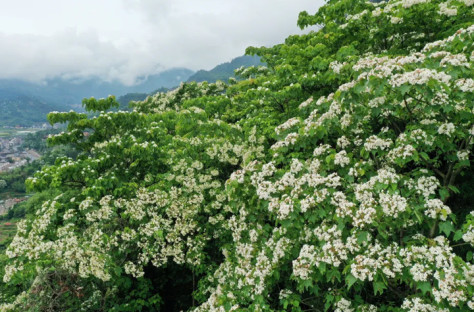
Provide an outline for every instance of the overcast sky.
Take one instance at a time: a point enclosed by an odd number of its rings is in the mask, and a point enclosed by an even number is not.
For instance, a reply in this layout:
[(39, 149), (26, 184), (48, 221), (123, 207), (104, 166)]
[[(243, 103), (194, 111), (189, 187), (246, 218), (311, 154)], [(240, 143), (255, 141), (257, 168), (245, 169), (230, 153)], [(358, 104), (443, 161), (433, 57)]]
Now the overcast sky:
[(38, 81), (58, 76), (75, 78), (79, 77), (100, 76), (106, 80), (117, 79), (127, 84), (132, 84), (137, 76), (150, 74), (174, 67), (185, 67), (195, 70), (209, 68), (243, 54), (247, 46), (269, 46), (282, 42), (290, 34), (302, 33), (296, 25), (298, 13), (304, 10), (314, 13), (324, 0), (42, 0), (0, 0), (0, 78), (16, 78)]

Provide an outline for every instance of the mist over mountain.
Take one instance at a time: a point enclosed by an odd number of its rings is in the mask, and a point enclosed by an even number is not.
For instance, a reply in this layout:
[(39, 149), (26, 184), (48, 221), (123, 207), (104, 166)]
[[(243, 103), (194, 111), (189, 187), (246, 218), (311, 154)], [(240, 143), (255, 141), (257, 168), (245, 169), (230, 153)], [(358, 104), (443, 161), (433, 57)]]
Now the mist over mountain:
[(94, 77), (86, 79), (67, 79), (57, 78), (49, 79), (40, 84), (33, 83), (14, 79), (0, 79), (0, 90), (7, 90), (29, 96), (36, 97), (48, 102), (66, 106), (74, 106), (80, 104), (83, 98), (87, 97), (105, 97), (111, 94), (120, 95), (132, 92), (142, 92), (147, 93), (161, 87), (169, 88), (177, 85), (181, 82), (186, 80), (194, 72), (185, 68), (174, 68), (156, 74), (143, 77), (138, 77), (138, 83), (129, 87), (118, 81), (105, 81), (98, 77)]
[(46, 122), (46, 114), (54, 110), (68, 110), (73, 109), (78, 110), (82, 109), (81, 105), (82, 99), (91, 97), (102, 98), (112, 94), (118, 96), (130, 93), (149, 93), (159, 88), (170, 88), (178, 85), (189, 77), (194, 71), (184, 68), (174, 68), (156, 74), (138, 78), (138, 83), (129, 87), (118, 81), (109, 82), (103, 80), (99, 77), (77, 80), (69, 80), (58, 78), (50, 79), (45, 81), (41, 84), (37, 84), (15, 79), (0, 79), (0, 126), (17, 126), (15, 125), (27, 126)]
[(46, 116), (49, 112), (61, 109), (59, 105), (50, 104), (37, 98), (29, 96), (9, 90), (0, 89), (0, 126), (30, 126), (33, 124), (41, 124), (46, 123)]
[(252, 66), (263, 65), (259, 57), (243, 55), (235, 58), (228, 62), (220, 64), (210, 70), (200, 70), (196, 72), (186, 68), (174, 68), (155, 74), (137, 78), (137, 84), (128, 86), (119, 81), (105, 81), (99, 77), (93, 77), (85, 79), (73, 79), (55, 78), (46, 80), (39, 84), (16, 79), (0, 79), (0, 126), (28, 126), (41, 124), (46, 122), (46, 114), (52, 111), (82, 110), (81, 103), (83, 98), (95, 97), (102, 98), (112, 94), (117, 97), (123, 108), (127, 107), (129, 102), (143, 100), (149, 95), (160, 91), (164, 92), (169, 89), (177, 87), (181, 82), (202, 81), (214, 82), (218, 80), (227, 81), (230, 77), (234, 77), (234, 70), (242, 66)]
[[(231, 77), (235, 77), (234, 70), (242, 66), (248, 67), (251, 66), (265, 65), (258, 56), (252, 56), (244, 55), (232, 59), (232, 61), (223, 63), (216, 66), (210, 70), (199, 70), (188, 78), (186, 82), (201, 82), (206, 81), (212, 83), (216, 82), (218, 80), (227, 81)], [(165, 87), (161, 87), (148, 93), (138, 92), (128, 93), (122, 96), (118, 97), (118, 101), (121, 105), (122, 108), (128, 106), (129, 101), (142, 101), (148, 96), (157, 92), (166, 92), (173, 88)], [(172, 87), (178, 86), (176, 85)]]

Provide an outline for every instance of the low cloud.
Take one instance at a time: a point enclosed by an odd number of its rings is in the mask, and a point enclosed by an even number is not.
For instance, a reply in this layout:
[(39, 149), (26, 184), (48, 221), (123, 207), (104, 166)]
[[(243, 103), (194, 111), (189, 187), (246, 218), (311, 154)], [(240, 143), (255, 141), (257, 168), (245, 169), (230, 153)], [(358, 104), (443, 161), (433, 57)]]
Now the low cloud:
[(156, 71), (154, 56), (149, 52), (143, 49), (137, 48), (131, 44), (127, 47), (120, 47), (112, 42), (99, 39), (98, 35), (95, 31), (79, 32), (73, 29), (69, 29), (51, 36), (31, 35), (14, 35), (0, 34), (0, 60), (0, 78), (15, 78), (35, 82), (39, 82), (47, 78), (62, 77), (68, 79), (76, 79), (98, 76), (105, 80), (119, 80), (127, 84), (132, 84), (138, 74)]
[(282, 42), (288, 35), (301, 32), (296, 25), (298, 15), (303, 9), (314, 13), (324, 1), (298, 0), (263, 0), (255, 1), (247, 0), (233, 1), (211, 0), (194, 1), (180, 0), (157, 1), (149, 0), (124, 0), (128, 8), (139, 12), (143, 18), (149, 34), (148, 46), (155, 51), (162, 63), (174, 66), (183, 66), (195, 69), (210, 68), (221, 62), (227, 61), (234, 57), (244, 53), (246, 46), (269, 46)]
[(186, 67), (195, 70), (209, 68), (243, 54), (247, 46), (269, 46), (282, 42), (288, 35), (299, 32), (296, 23), (298, 13), (303, 10), (315, 12), (323, 1), (299, 0), (287, 1), (279, 0), (241, 1), (204, 0), (200, 1), (176, 0), (122, 0), (121, 12), (116, 12), (119, 17), (113, 33), (102, 32), (102, 28), (111, 25), (101, 25), (99, 19), (95, 27), (85, 31), (80, 26), (61, 29), (53, 34), (16, 34), (0, 31), (0, 78), (14, 78), (37, 82), (50, 78), (59, 77), (74, 79), (98, 76), (105, 80), (118, 80), (129, 85), (133, 84), (138, 76), (143, 76), (174, 67)]

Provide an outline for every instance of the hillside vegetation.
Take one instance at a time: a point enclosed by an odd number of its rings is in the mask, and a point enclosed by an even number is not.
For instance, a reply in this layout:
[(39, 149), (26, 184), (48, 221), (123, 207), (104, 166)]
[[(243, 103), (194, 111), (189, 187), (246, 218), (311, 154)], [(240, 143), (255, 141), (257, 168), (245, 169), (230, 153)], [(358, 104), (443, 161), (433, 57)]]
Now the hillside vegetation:
[(259, 57), (255, 56), (244, 55), (233, 59), (229, 62), (223, 63), (218, 65), (210, 70), (200, 70), (198, 71), (188, 78), (187, 82), (201, 82), (206, 81), (210, 83), (214, 83), (219, 80), (227, 82), (230, 77), (235, 78), (234, 71), (242, 67), (258, 66), (265, 65), (261, 62)]
[(330, 0), (313, 15), (302, 11), (297, 22), (301, 28), (319, 24), (321, 31), (287, 37), (284, 43), (268, 48), (248, 47), (247, 54), (259, 56), (266, 65), (238, 70), (241, 81), (209, 83), (186, 83), (174, 90), (156, 94), (134, 105), (133, 111), (105, 111), (119, 105), (114, 98), (84, 100), (86, 111), (98, 113), (95, 117), (75, 112), (48, 114), (51, 124), (67, 122), (67, 131), (48, 138), (51, 145), (71, 145), (81, 153), (75, 158), (61, 157), (26, 181), (28, 188), (36, 192), (51, 192), (30, 206), (26, 220), (17, 224), (18, 232), (1, 258), (0, 311), (352, 311), (474, 311), (474, 215), (472, 211), (474, 174), (471, 164), (474, 138), (473, 0), (414, 0), (371, 2), (359, 0)]
[(83, 98), (96, 97), (96, 98), (105, 97), (111, 94), (124, 95), (128, 93), (139, 94), (147, 94), (158, 88), (170, 88), (178, 85), (192, 75), (194, 71), (184, 68), (172, 68), (159, 73), (138, 78), (137, 82), (132, 85), (126, 85), (119, 81), (107, 81), (99, 77), (94, 77), (79, 79), (67, 79), (58, 77), (46, 80), (39, 84), (15, 79), (0, 79), (0, 126), (25, 126), (40, 125), (46, 121), (46, 114), (52, 111), (67, 111), (72, 108), (80, 110), (80, 104)]
[(39, 125), (47, 122), (46, 116), (49, 112), (60, 109), (57, 106), (46, 103), (40, 99), (5, 90), (0, 90), (0, 126), (30, 126), (34, 124)]
[[(212, 69), (208, 71), (206, 70), (199, 70), (188, 78), (187, 82), (203, 82), (214, 83), (220, 80), (226, 82), (230, 79), (235, 77), (235, 71), (243, 67), (258, 66), (263, 64), (258, 56), (249, 56), (245, 55), (233, 59), (232, 61), (217, 65)], [(123, 109), (128, 108), (129, 103), (132, 101), (144, 101), (149, 95), (153, 95), (158, 92), (163, 93), (178, 88), (178, 85), (175, 86), (166, 88), (162, 87), (150, 93), (128, 93), (118, 98), (117, 101), (120, 105), (119, 107)]]

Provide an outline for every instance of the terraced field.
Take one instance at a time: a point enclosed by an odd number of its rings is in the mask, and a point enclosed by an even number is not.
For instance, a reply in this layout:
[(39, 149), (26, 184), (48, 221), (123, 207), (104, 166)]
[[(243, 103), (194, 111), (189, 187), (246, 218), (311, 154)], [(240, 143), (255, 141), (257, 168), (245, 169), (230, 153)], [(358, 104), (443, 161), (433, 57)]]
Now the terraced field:
[(0, 244), (1, 244), (10, 237), (13, 237), (16, 231), (16, 223), (14, 222), (1, 222), (0, 225)]
[(0, 137), (7, 137), (24, 136), (30, 133), (34, 133), (43, 129), (35, 128), (24, 128), (20, 129), (8, 128), (0, 128)]

